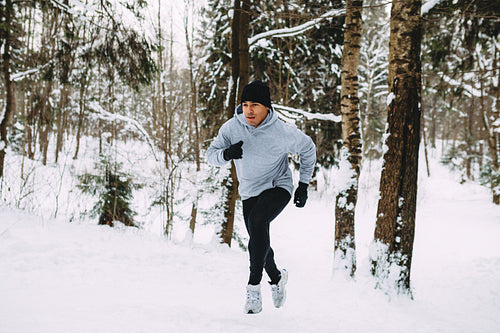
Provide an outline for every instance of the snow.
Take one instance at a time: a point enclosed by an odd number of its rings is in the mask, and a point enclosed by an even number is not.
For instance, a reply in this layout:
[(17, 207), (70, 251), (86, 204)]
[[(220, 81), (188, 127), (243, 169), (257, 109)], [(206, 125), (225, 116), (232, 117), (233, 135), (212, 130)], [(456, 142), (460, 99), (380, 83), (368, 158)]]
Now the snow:
[(0, 122), (1, 124), (4, 120), (4, 119), (6, 112), (6, 105), (5, 107), (1, 107), (0, 110)]
[(299, 209), (290, 204), (272, 224), (272, 241), (278, 264), (290, 271), (287, 304), (279, 310), (273, 307), (267, 282), (263, 286), (263, 313), (256, 315), (246, 315), (242, 312), (248, 264), (247, 252), (206, 241), (170, 241), (145, 229), (100, 227), (89, 221), (73, 222), (36, 216), (0, 205), (0, 332), (344, 332), (500, 332), (500, 244), (500, 207), (491, 204), (489, 190), (474, 183), (459, 184), (455, 176), (435, 162), (431, 166), (431, 177), (426, 179), (425, 172), (420, 172), (415, 242), (412, 269), (413, 302), (406, 297), (388, 297), (375, 287), (369, 273), (369, 249), (372, 243), (377, 201), (380, 166), (363, 169), (360, 180), (360, 190), (356, 215), (357, 272), (355, 282), (332, 275), (333, 257), (333, 194), (327, 183), (318, 182), (320, 192), (311, 192), (306, 207)]
[(52, 63), (50, 60), (49, 63), (46, 65), (38, 67), (24, 71), (20, 71), (15, 74), (11, 75), (11, 80), (14, 82), (20, 81), (29, 76), (33, 74), (37, 74), (38, 73), (44, 68), (48, 65)]
[(279, 114), (281, 116), (286, 120), (291, 120), (292, 122), (303, 117), (309, 120), (315, 119), (320, 120), (326, 120), (336, 122), (341, 122), (341, 116), (330, 113), (331, 114), (314, 113), (308, 112), (304, 110), (290, 107), (276, 104), (273, 103), (273, 107)]
[(393, 92), (389, 92), (391, 93), (387, 96), (387, 100), (386, 103), (388, 107), (391, 105), (395, 98), (395, 94)]
[[(149, 135), (142, 125), (136, 120), (126, 116), (115, 113), (113, 114), (106, 110), (96, 101), (90, 101), (88, 104), (88, 108), (93, 112), (92, 116), (98, 119), (101, 119), (105, 121), (114, 122), (121, 122), (127, 124), (131, 131), (135, 131), (139, 134), (142, 135), (148, 144), (150, 149), (150, 151), (156, 161), (158, 160), (153, 143), (153, 139)], [(103, 136), (108, 135), (112, 135), (109, 133), (104, 133)]]
[[(348, 191), (352, 186), (357, 186), (356, 179), (356, 173), (348, 159), (350, 155), (347, 147), (343, 146), (340, 151), (339, 169), (336, 176), (335, 192), (340, 193)], [(346, 203), (346, 197), (342, 197), (342, 201), (339, 201), (338, 206), (340, 207), (344, 207)]]
[(298, 35), (304, 33), (304, 32), (313, 28), (319, 23), (323, 20), (327, 18), (345, 15), (345, 9), (343, 8), (341, 9), (336, 9), (329, 11), (325, 13), (319, 17), (300, 25), (293, 27), (288, 28), (276, 29), (260, 33), (248, 39), (249, 46), (251, 46), (255, 43), (261, 39), (267, 38), (284, 37), (289, 37)]
[(423, 4), (421, 8), (421, 15), (425, 15), (426, 14), (442, 0), (429, 0), (424, 3)]

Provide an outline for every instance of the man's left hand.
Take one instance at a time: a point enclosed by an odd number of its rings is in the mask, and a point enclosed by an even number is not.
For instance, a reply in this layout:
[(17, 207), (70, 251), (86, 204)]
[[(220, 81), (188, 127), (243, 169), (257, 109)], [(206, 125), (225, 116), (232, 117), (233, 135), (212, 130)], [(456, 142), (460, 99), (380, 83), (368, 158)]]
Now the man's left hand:
[(308, 184), (299, 181), (299, 185), (295, 192), (294, 197), (294, 203), (297, 207), (301, 208), (305, 206), (308, 197), (307, 192)]

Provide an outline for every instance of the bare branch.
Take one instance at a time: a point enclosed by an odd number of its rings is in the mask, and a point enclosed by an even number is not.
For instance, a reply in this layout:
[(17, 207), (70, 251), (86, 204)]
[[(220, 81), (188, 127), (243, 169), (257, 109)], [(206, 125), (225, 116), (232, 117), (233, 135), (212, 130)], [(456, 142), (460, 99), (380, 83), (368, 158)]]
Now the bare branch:
[(284, 28), (271, 30), (266, 32), (260, 33), (248, 39), (249, 46), (253, 45), (258, 41), (262, 39), (268, 38), (285, 37), (289, 37), (299, 35), (306, 31), (311, 29), (316, 25), (323, 20), (328, 18), (337, 17), (345, 15), (345, 8), (340, 9), (335, 9), (327, 12), (319, 17), (298, 26), (290, 28)]

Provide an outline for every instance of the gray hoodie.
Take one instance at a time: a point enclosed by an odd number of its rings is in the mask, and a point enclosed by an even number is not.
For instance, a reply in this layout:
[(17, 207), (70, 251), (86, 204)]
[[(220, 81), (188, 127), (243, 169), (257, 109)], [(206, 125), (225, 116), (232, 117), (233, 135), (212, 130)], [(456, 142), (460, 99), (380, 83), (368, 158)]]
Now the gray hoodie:
[(289, 167), (288, 154), (293, 152), (300, 155), (300, 182), (308, 184), (311, 178), (316, 160), (316, 148), (311, 138), (296, 128), (297, 126), (280, 121), (275, 111), (271, 107), (267, 116), (258, 127), (254, 127), (248, 124), (240, 105), (236, 110), (235, 116), (222, 125), (217, 136), (207, 150), (207, 161), (214, 166), (221, 166), (229, 162), (223, 158), (223, 151), (231, 145), (243, 141), (242, 149), (244, 154), (241, 159), (234, 160), (239, 182), (239, 192), (242, 200), (256, 196), (268, 189), (276, 187), (282, 187), (292, 194), (293, 188), (292, 174)]

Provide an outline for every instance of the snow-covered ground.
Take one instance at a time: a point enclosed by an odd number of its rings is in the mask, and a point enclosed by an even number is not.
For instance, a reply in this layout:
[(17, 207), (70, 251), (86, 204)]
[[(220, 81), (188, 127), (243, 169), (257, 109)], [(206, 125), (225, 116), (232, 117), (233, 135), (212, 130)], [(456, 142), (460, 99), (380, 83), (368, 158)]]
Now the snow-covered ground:
[(327, 194), (311, 193), (306, 208), (298, 209), (290, 204), (272, 225), (272, 241), (278, 264), (289, 270), (288, 299), (284, 308), (276, 309), (272, 306), (269, 287), (263, 285), (264, 310), (258, 315), (243, 315), (244, 294), (248, 263), (247, 254), (235, 246), (231, 249), (219, 245), (170, 241), (146, 230), (97, 226), (87, 221), (69, 223), (65, 221), (39, 217), (0, 206), (0, 333), (28, 332), (291, 332), (500, 332), (500, 207), (491, 204), (489, 190), (473, 183), (460, 184), (441, 166), (434, 164), (431, 168), (431, 179), (420, 173), (417, 222), (412, 275), (414, 301), (403, 297), (389, 297), (374, 288), (368, 270), (368, 249), (373, 233), (377, 200), (377, 172), (363, 173), (357, 214), (356, 231), (358, 269), (355, 283), (332, 275), (333, 213), (333, 199)]

